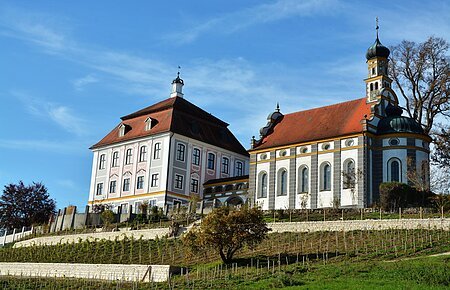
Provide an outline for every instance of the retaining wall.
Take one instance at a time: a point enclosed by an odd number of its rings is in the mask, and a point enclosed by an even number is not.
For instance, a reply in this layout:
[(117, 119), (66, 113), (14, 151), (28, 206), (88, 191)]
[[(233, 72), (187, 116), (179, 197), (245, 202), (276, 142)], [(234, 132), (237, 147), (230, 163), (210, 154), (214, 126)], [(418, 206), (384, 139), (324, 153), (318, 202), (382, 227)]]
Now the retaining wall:
[(272, 229), (272, 232), (307, 232), (330, 231), (343, 231), (366, 230), (402, 229), (439, 229), (450, 230), (450, 219), (396, 219), (374, 220), (358, 220), (336, 221), (324, 221), (302, 222), (290, 222), (268, 223), (268, 227)]
[(115, 240), (116, 238), (120, 240), (124, 238), (124, 237), (138, 239), (142, 236), (142, 238), (147, 240), (151, 239), (155, 239), (157, 237), (162, 237), (169, 234), (169, 228), (159, 228), (157, 229), (132, 230), (113, 232), (104, 232), (81, 234), (68, 235), (54, 236), (50, 236), (40, 237), (18, 242), (14, 244), (14, 247), (21, 247), (33, 245), (54, 245), (60, 243), (77, 243), (81, 241), (88, 240), (92, 241), (96, 239), (101, 240), (103, 239), (108, 240)]
[(164, 282), (168, 280), (170, 276), (179, 273), (180, 268), (167, 265), (137, 265), (133, 264), (129, 265), (115, 264), (78, 264), (56, 263), (4, 263), (0, 262), (0, 276), (16, 276), (39, 277), (64, 277), (107, 280), (138, 281), (151, 282)]

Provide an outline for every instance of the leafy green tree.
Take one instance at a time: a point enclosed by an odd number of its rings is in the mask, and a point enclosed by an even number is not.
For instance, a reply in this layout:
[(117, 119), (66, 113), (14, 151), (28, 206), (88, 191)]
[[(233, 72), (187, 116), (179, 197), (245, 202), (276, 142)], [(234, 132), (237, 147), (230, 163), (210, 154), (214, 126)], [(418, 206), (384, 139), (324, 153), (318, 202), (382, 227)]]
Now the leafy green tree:
[(22, 180), (17, 184), (12, 184), (5, 185), (2, 196), (0, 198), (0, 227), (7, 228), (19, 228), (25, 226), (29, 226), (37, 224), (43, 224), (48, 222), (51, 216), (55, 214), (56, 202), (52, 199), (51, 199), (46, 187), (40, 182), (34, 182), (29, 185), (25, 185)]
[(185, 246), (193, 253), (197, 253), (201, 251), (210, 250), (217, 252), (220, 256), (223, 262), (227, 264), (231, 263), (234, 254), (245, 246), (252, 248), (265, 239), (269, 230), (264, 220), (262, 211), (258, 208), (251, 208), (244, 206), (239, 209), (227, 207), (222, 207), (214, 209), (211, 213), (206, 216), (199, 227), (193, 228), (182, 238)]

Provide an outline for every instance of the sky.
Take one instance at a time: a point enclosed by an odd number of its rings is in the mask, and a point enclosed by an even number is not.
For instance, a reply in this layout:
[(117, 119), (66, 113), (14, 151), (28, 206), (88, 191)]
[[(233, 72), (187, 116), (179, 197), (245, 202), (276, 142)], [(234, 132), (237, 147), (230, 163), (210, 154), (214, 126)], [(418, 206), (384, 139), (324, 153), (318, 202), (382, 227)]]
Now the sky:
[(265, 125), (267, 116), (279, 101), (282, 114), (364, 97), (365, 52), (375, 39), (375, 18), (379, 16), (380, 40), (385, 46), (393, 46), (405, 39), (420, 42), (433, 35), (450, 41), (450, 1), (379, 1), (299, 0), (153, 1), (82, 0), (78, 1), (0, 1), (0, 120), (4, 126), (0, 131), (0, 187), (22, 180), (26, 183), (42, 181), (60, 208), (69, 205), (83, 207), (87, 204), (93, 153), (88, 149), (116, 126), (121, 117), (169, 97), (171, 85), (179, 66), (185, 83), (183, 90), (186, 99), (230, 124), (229, 128), (247, 149), (252, 135), (258, 136), (259, 128)]

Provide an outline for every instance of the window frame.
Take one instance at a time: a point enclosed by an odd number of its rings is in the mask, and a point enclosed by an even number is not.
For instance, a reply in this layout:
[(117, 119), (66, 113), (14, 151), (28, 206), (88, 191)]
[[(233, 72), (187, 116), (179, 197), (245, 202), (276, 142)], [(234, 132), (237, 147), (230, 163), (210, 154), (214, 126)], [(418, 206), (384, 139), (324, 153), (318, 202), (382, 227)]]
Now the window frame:
[(197, 178), (192, 177), (191, 180), (191, 192), (198, 193), (199, 191), (199, 179)]
[(299, 167), (298, 176), (298, 193), (304, 194), (305, 193), (309, 193), (309, 169), (307, 165), (303, 165)]
[(243, 176), (244, 172), (244, 163), (241, 161), (236, 161), (236, 171), (235, 176)]
[(185, 154), (186, 148), (185, 144), (181, 143), (177, 143), (176, 156), (176, 160), (181, 162), (185, 162)]
[(126, 151), (125, 158), (125, 165), (129, 165), (133, 163), (132, 160), (133, 153), (132, 152), (132, 148), (128, 148)]
[(230, 159), (227, 157), (222, 157), (222, 168), (221, 173), (228, 174), (229, 174), (229, 167)]
[(111, 194), (116, 193), (117, 183), (117, 181), (115, 180), (111, 180), (109, 186), (109, 193)]
[(262, 170), (259, 174), (258, 183), (258, 198), (267, 198), (268, 186), (268, 176), (267, 172), (263, 171)]
[(123, 181), (122, 190), (123, 192), (127, 192), (130, 191), (130, 178), (124, 178)]
[(112, 162), (111, 167), (119, 167), (119, 151), (114, 151), (112, 157)]
[(207, 169), (211, 170), (215, 170), (215, 163), (216, 155), (214, 153), (210, 152), (208, 154), (207, 165)]
[(180, 174), (175, 174), (174, 183), (174, 188), (179, 190), (183, 190), (184, 186), (184, 176)]
[[(323, 162), (320, 167), (320, 191), (331, 191), (332, 189), (332, 171), (331, 164), (328, 162)], [(329, 168), (329, 171), (326, 170), (326, 168)], [(329, 172), (329, 176), (328, 174)]]
[(154, 147), (153, 155), (153, 159), (156, 160), (161, 159), (161, 142), (156, 142), (153, 147)]
[[(192, 164), (198, 166), (200, 165), (201, 159), (201, 152), (199, 148), (193, 148), (193, 153)], [(198, 152), (198, 156), (197, 154)]]
[(142, 175), (140, 176), (138, 176), (137, 179), (136, 185), (136, 189), (144, 189), (145, 182), (144, 181), (144, 176)]
[[(343, 171), (344, 173), (342, 181), (343, 181), (343, 189), (351, 189), (355, 188), (356, 184), (354, 183), (355, 181), (356, 182), (356, 164), (354, 160), (351, 158), (347, 158), (343, 163)], [(352, 174), (348, 171), (350, 171), (350, 164), (353, 164), (353, 168), (352, 169), (354, 175), (355, 173), (355, 176), (351, 177), (348, 175)], [(350, 184), (351, 180), (350, 182), (348, 179), (349, 178), (355, 179), (354, 182), (353, 183)]]
[(147, 147), (146, 145), (142, 145), (140, 148), (139, 157), (139, 162), (146, 162), (147, 160)]
[[(388, 174), (388, 182), (399, 182), (401, 183), (403, 179), (402, 176), (402, 164), (401, 160), (395, 157), (388, 159), (388, 166), (387, 170)], [(393, 180), (393, 170), (392, 165), (393, 167), (394, 162), (398, 164), (398, 167), (396, 171), (398, 175), (398, 180)]]
[(96, 191), (96, 196), (103, 195), (103, 182), (99, 182), (98, 184), (97, 182)]
[(159, 173), (153, 173), (151, 176), (151, 187), (154, 188), (159, 186)]
[(287, 176), (288, 172), (286, 168), (281, 168), (278, 170), (277, 177), (277, 196), (287, 196), (288, 190), (288, 183), (287, 185), (288, 179), (287, 181), (288, 177)]
[(98, 169), (101, 170), (105, 169), (106, 159), (106, 154), (101, 154), (99, 160), (99, 164)]

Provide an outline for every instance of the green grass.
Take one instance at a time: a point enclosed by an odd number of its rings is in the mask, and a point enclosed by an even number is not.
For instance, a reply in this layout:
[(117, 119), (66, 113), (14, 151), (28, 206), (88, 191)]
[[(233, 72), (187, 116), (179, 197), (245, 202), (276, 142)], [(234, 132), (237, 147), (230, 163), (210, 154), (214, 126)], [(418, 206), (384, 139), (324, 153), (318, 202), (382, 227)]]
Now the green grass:
[[(348, 258), (336, 258), (324, 264), (320, 261), (313, 261), (282, 266), (279, 270), (266, 269), (258, 271), (254, 268), (241, 267), (226, 270), (221, 273), (216, 271), (216, 276), (209, 276), (214, 273), (205, 271), (208, 266), (210, 270), (217, 266), (213, 264), (203, 266), (202, 275), (194, 271), (188, 275), (174, 278), (170, 283), (132, 283), (97, 281), (78, 279), (34, 278), (0, 277), (0, 288), (5, 289), (148, 289), (236, 289), (371, 289), (447, 289), (450, 285), (450, 256), (441, 256), (437, 257), (420, 257), (415, 259), (394, 261), (384, 261), (383, 259), (367, 260)], [(197, 269), (201, 271), (201, 266)]]

